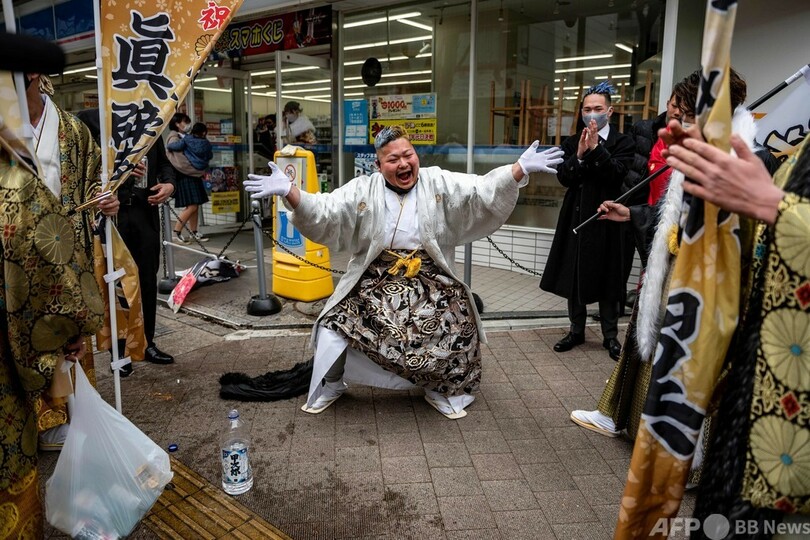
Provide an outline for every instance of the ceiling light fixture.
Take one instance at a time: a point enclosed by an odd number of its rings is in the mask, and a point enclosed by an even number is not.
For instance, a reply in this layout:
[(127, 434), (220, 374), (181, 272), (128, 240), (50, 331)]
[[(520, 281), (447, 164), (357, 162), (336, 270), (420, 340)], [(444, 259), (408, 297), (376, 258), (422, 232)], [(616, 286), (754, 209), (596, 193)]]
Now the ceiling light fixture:
[(635, 50), (633, 48), (627, 45), (620, 43), (615, 43), (615, 47), (632, 54)]
[[(405, 60), (409, 60), (412, 58), (402, 55), (398, 56), (393, 56), (386, 60), (389, 62)], [(355, 61), (344, 62), (344, 66), (357, 65), (362, 65), (366, 60), (359, 60)], [(414, 58), (426, 58), (431, 57), (431, 53), (423, 53), (415, 56)]]
[(626, 64), (621, 64), (607, 65), (587, 67), (574, 68), (570, 68), (555, 70), (555, 73), (569, 73), (587, 71), (600, 70), (617, 69), (628, 68), (632, 65), (628, 63)]
[(503, 23), (504, 19), (503, 4), (503, 0), (501, 0), (500, 5), (498, 16), (498, 21)]
[(434, 28), (428, 25), (407, 19), (399, 19), (398, 22), (414, 27), (418, 28), (432, 32)]
[(411, 18), (421, 16), (421, 12), (415, 11), (402, 14), (376, 18), (351, 22), (344, 24), (344, 29), (368, 25)]
[(426, 35), (424, 36), (420, 36), (387, 41), (373, 42), (348, 46), (344, 47), (344, 51), (356, 50), (376, 47), (390, 45), (414, 42), (417, 41), (433, 40), (433, 35)]
[(559, 58), (555, 59), (555, 62), (570, 62), (588, 60), (610, 58), (614, 56), (611, 54), (606, 54), (600, 54), (584, 56), (574, 57)]
[(98, 68), (95, 66), (90, 66), (88, 67), (78, 68), (62, 72), (61, 75), (67, 75), (85, 72), (88, 71), (96, 70)]

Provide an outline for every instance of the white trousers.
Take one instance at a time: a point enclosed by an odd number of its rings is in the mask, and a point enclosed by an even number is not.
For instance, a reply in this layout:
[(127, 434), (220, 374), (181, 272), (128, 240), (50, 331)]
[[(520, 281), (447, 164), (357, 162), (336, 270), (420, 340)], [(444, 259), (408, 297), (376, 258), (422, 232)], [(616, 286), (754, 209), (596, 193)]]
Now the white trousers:
[[(391, 372), (385, 370), (367, 357), (364, 353), (348, 347), (347, 340), (332, 330), (320, 326), (317, 331), (313, 370), (307, 402), (307, 406), (312, 406), (319, 397), (323, 387), (321, 383), (327, 373), (345, 350), (347, 354), (343, 378), (344, 382), (390, 389), (406, 390), (417, 387), (413, 383)], [(474, 396), (470, 394), (464, 394), (459, 396), (439, 397), (447, 402), (454, 412), (458, 413), (474, 401)]]

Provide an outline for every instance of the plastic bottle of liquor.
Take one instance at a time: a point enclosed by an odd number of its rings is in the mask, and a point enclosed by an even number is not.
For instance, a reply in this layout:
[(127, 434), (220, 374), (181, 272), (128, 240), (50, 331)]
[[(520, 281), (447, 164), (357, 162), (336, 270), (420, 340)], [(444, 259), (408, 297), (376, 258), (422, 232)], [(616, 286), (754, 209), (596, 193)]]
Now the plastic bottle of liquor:
[(249, 459), (250, 437), (248, 428), (241, 419), (238, 411), (234, 409), (228, 413), (228, 422), (225, 430), (222, 435), (220, 442), (222, 470), (222, 486), (224, 491), (232, 496), (244, 493), (251, 489), (253, 482), (253, 475)]

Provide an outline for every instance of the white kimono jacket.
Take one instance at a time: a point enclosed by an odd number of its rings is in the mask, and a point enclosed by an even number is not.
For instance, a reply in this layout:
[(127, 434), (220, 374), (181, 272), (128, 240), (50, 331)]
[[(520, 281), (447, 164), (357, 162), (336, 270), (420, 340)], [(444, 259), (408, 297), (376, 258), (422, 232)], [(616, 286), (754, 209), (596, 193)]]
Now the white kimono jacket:
[[(416, 189), (419, 231), (422, 247), (441, 269), (464, 286), (470, 306), (475, 306), (471, 291), (455, 273), (454, 264), (455, 248), (491, 234), (500, 228), (512, 212), (517, 202), (519, 188), (528, 183), (528, 175), (518, 183), (512, 175), (512, 165), (495, 168), (484, 176), (450, 172), (436, 167), (420, 168)], [(290, 220), (303, 235), (336, 251), (349, 251), (351, 255), (346, 274), (340, 280), (333, 294), (326, 303), (314, 326), (312, 338), (313, 345), (323, 329), (318, 326), (323, 315), (349, 295), (368, 266), (389, 246), (385, 244), (386, 213), (384, 177), (378, 172), (368, 176), (360, 176), (330, 193), (313, 194), (302, 191), (300, 205), (290, 214)], [(316, 350), (315, 365), (308, 403), (315, 401), (320, 380), (343, 349), (325, 359)], [(380, 377), (394, 377), (408, 385), (364, 377), (362, 383), (393, 388), (404, 388), (411, 384), (393, 374), (384, 375)], [(477, 310), (472, 308), (481, 342), (487, 343)], [(347, 362), (347, 376), (351, 368)]]

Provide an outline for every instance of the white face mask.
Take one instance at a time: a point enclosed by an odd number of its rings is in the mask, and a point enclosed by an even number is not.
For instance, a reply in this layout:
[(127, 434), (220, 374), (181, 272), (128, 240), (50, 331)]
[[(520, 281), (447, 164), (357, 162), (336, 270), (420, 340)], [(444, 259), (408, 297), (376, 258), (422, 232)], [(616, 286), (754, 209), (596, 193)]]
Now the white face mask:
[(686, 130), (693, 126), (695, 124), (688, 122), (682, 122), (682, 127), (685, 131)]
[(292, 123), (296, 120), (298, 115), (294, 113), (289, 113), (285, 115), (286, 118), (288, 123)]

